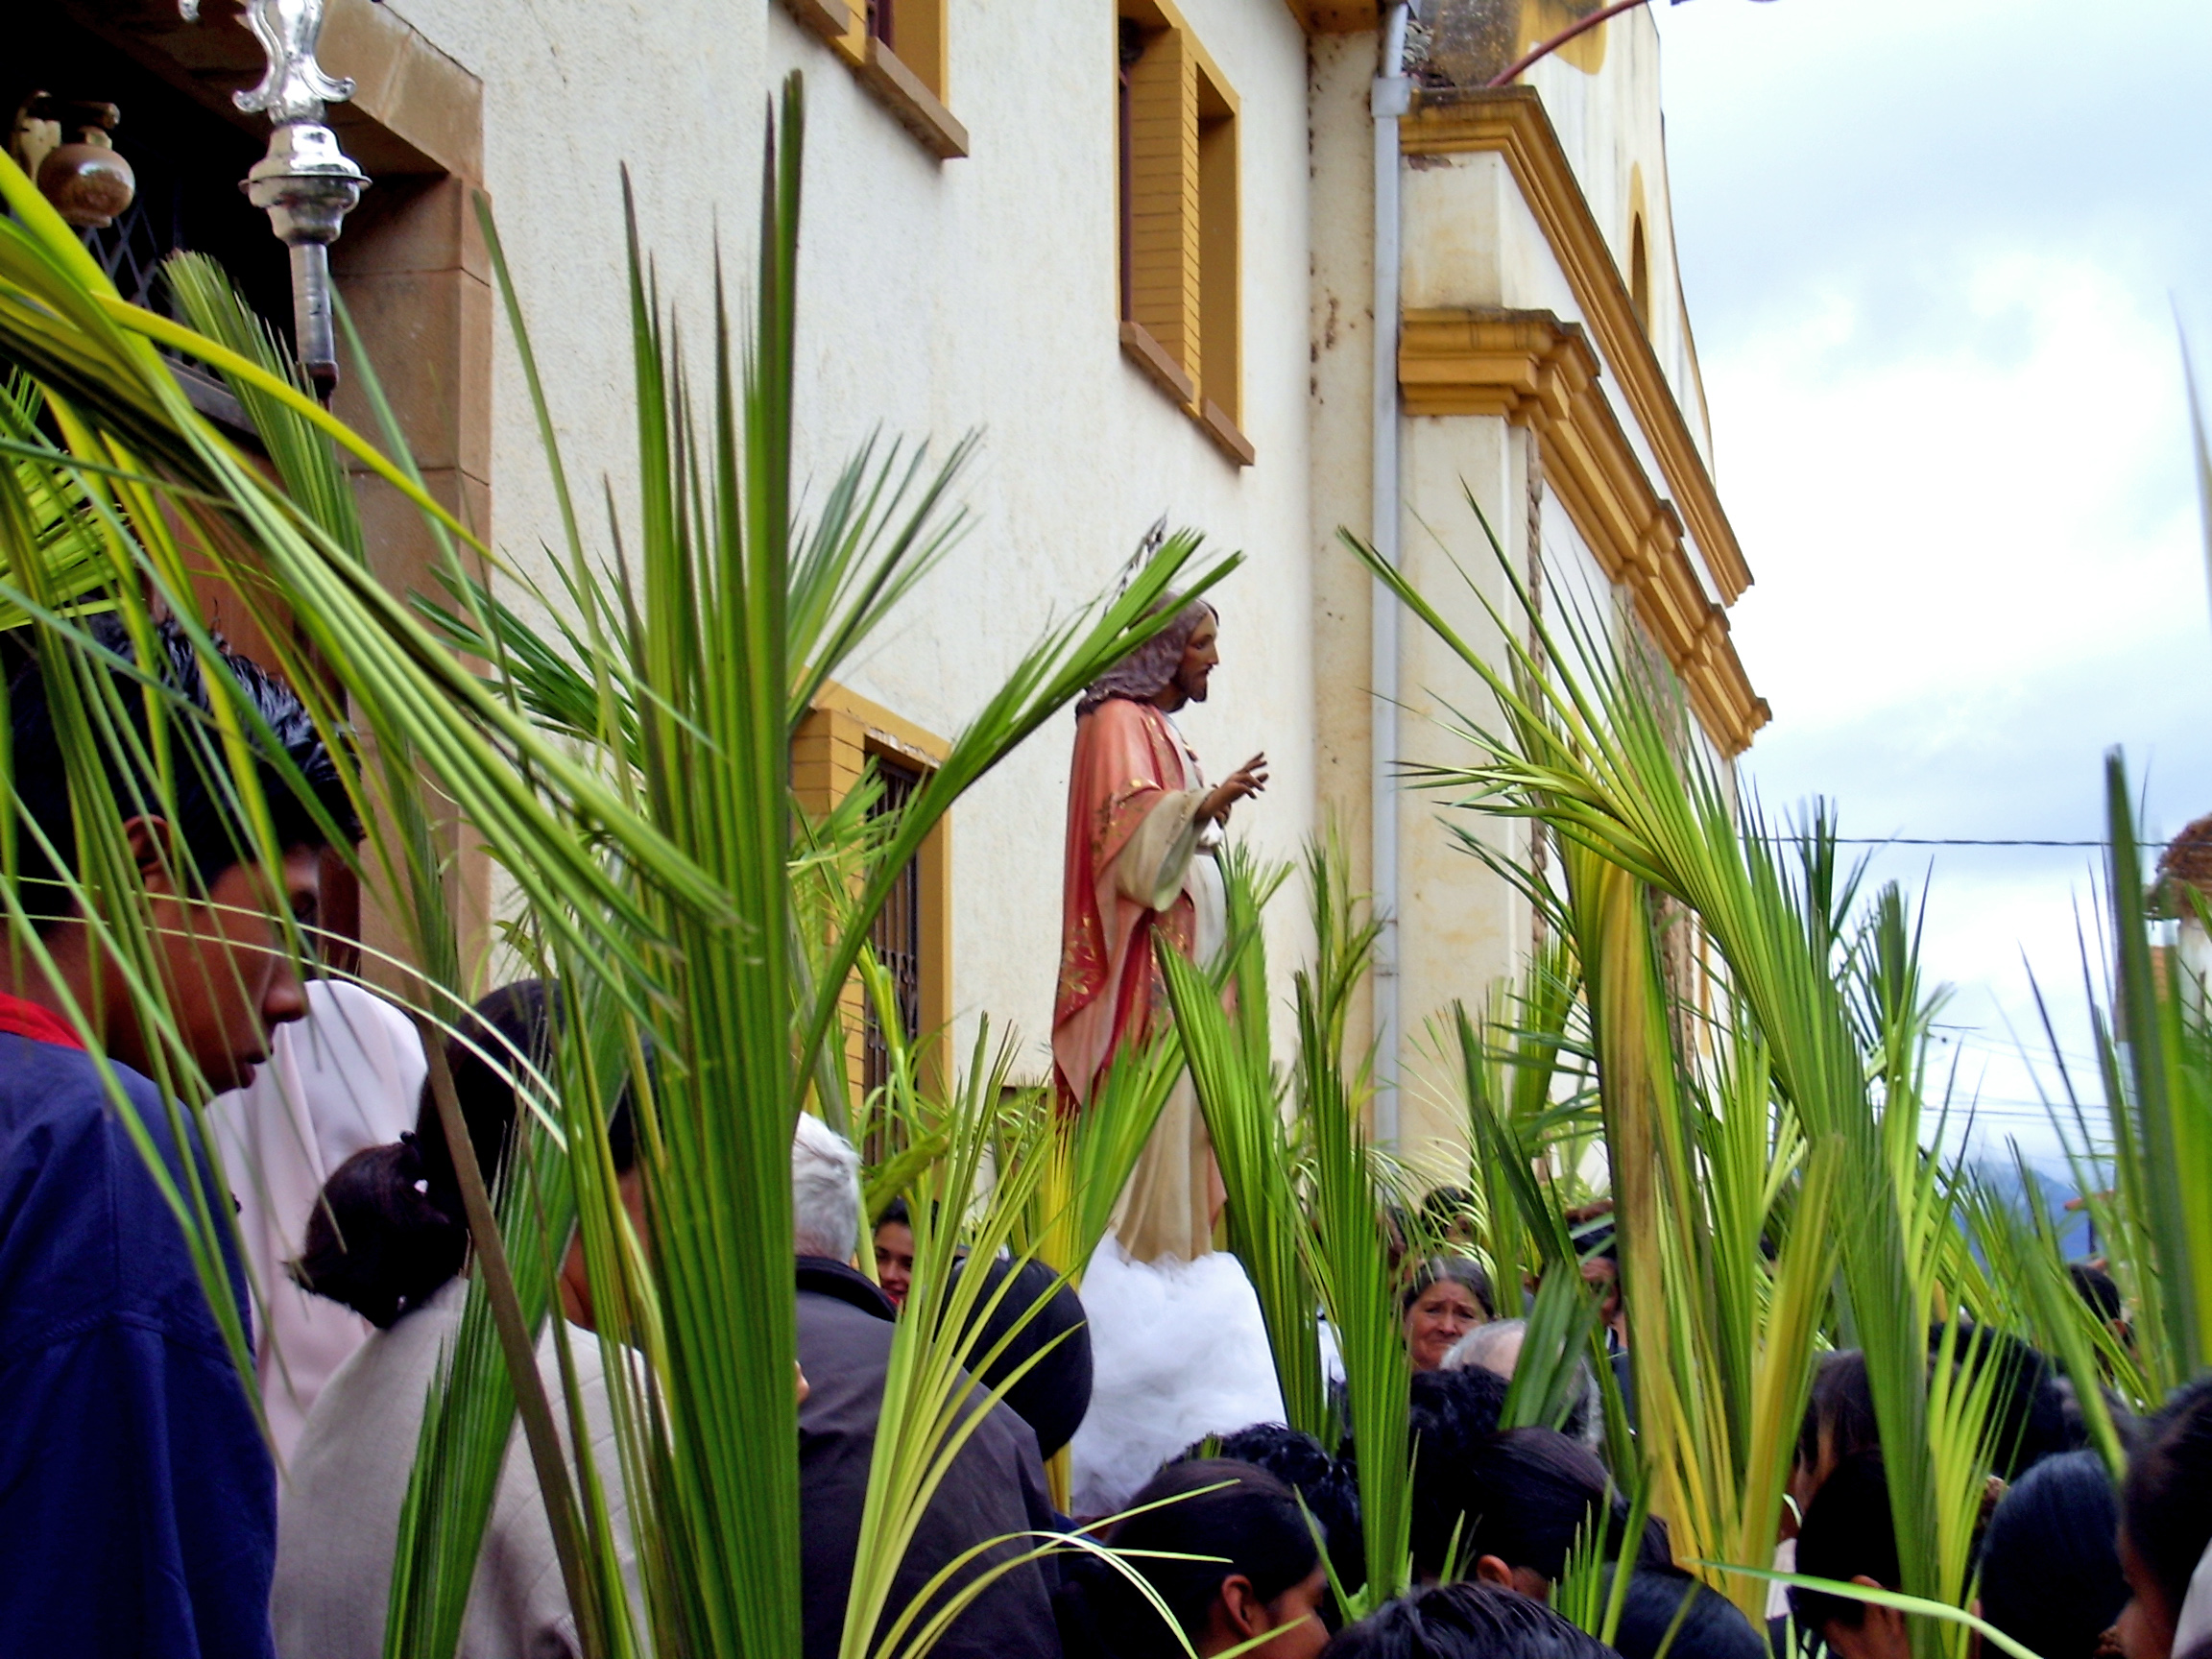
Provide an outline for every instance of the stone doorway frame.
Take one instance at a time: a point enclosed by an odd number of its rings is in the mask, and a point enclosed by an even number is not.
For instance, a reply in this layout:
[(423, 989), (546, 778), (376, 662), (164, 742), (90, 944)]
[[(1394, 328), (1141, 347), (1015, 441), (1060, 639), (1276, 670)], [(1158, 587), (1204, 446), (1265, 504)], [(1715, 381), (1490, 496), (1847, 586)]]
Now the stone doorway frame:
[[(429, 493), (487, 541), (492, 532), (491, 409), (493, 292), (472, 198), (483, 188), (484, 93), (482, 82), (388, 8), (369, 0), (330, 0), (319, 55), (324, 67), (357, 84), (352, 100), (329, 107), (326, 120), (373, 181), (332, 250), (332, 273)], [(235, 109), (230, 94), (258, 81), (265, 61), (234, 0), (206, 0), (197, 24), (180, 19), (175, 0), (61, 0), (62, 13), (218, 118), (264, 139), (267, 122)], [(357, 481), (372, 566), (389, 591), (436, 594), (436, 543), (416, 510), (381, 481)], [(448, 881), (466, 967), (480, 962), (490, 936), (491, 871), (464, 826), (447, 825)], [(372, 980), (395, 977), (373, 967), (382, 954), (409, 956), (400, 930), (372, 905), (358, 919)], [(380, 440), (380, 425), (350, 367), (332, 407), (359, 430)]]

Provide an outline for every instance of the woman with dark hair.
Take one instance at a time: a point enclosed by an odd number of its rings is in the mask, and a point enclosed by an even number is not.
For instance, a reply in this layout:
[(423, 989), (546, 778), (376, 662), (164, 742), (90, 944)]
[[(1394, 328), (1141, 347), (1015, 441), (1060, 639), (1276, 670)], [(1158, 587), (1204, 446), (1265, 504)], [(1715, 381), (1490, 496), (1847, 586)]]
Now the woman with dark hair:
[(896, 1309), (902, 1309), (911, 1288), (916, 1244), (906, 1199), (895, 1197), (876, 1220), (873, 1231), (873, 1243), (878, 1284)]
[(1236, 1648), (1255, 1659), (1312, 1659), (1329, 1641), (1323, 1611), (1328, 1595), (1327, 1574), (1305, 1513), (1287, 1485), (1253, 1465), (1217, 1457), (1171, 1463), (1136, 1496), (1130, 1516), (1113, 1529), (1106, 1542), (1117, 1551), (1135, 1552), (1125, 1564), (1142, 1576), (1173, 1617), (1181, 1638), (1161, 1618), (1157, 1606), (1120, 1571), (1089, 1555), (1073, 1556), (1056, 1604), (1067, 1659), (1172, 1659), (1192, 1650), (1202, 1659)]
[(1327, 1647), (1323, 1659), (1615, 1659), (1614, 1652), (1545, 1604), (1506, 1589), (1480, 1582), (1462, 1582), (1415, 1592), (1385, 1604), (1374, 1614), (1342, 1631)]
[(2212, 1648), (2212, 1378), (2201, 1379), (2181, 1390), (2152, 1423), (2147, 1440), (2130, 1460), (2123, 1489), (2119, 1557), (2132, 1596), (2119, 1621), (2120, 1641), (2128, 1659), (2196, 1659)]
[(1411, 1367), (1416, 1374), (1439, 1370), (1454, 1347), (1470, 1331), (1496, 1317), (1495, 1294), (1488, 1275), (1479, 1263), (1464, 1257), (1438, 1257), (1422, 1260), (1411, 1273), (1402, 1298), (1404, 1332)]
[(1365, 1582), (1366, 1573), (1356, 1464), (1334, 1455), (1316, 1438), (1279, 1423), (1253, 1424), (1227, 1435), (1211, 1436), (1186, 1449), (1176, 1461), (1219, 1458), (1253, 1464), (1286, 1483), (1320, 1528), (1334, 1578), (1343, 1585), (1356, 1586)]
[[(273, 1616), (281, 1659), (381, 1659), (397, 1531), (426, 1398), (461, 1321), (469, 1240), (457, 1173), (436, 1105), (426, 1088), (415, 1131), (398, 1142), (355, 1153), (328, 1180), (294, 1273), (310, 1289), (352, 1308), (379, 1329), (327, 1382), (310, 1413), (293, 1459), (279, 1524)], [(458, 1649), (464, 1659), (495, 1659), (566, 1649), (573, 1623), (531, 1457), (511, 1444), (500, 1477)], [(548, 1064), (552, 1000), (541, 981), (522, 981), (488, 996), (446, 1050), (457, 1100), (486, 1183), (495, 1183), (510, 1147), (518, 1105), (512, 1075)], [(569, 1251), (561, 1279), (569, 1357), (635, 1603), (637, 1590), (613, 1415), (580, 1246)], [(629, 1112), (619, 1104), (610, 1118), (608, 1144), (634, 1224), (643, 1226)], [(557, 1419), (570, 1422), (550, 1330), (539, 1357)]]

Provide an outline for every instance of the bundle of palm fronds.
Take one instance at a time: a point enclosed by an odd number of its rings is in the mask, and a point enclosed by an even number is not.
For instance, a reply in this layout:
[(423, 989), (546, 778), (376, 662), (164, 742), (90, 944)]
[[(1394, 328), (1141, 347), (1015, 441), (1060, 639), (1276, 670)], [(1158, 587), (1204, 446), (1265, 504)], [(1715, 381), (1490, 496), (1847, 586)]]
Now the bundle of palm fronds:
[[(1576, 974), (1601, 1119), (1639, 1430), (1623, 1479), (1646, 1481), (1677, 1547), (1749, 1612), (1758, 1607), (1816, 1348), (1829, 1340), (1863, 1349), (1886, 1456), (1906, 1592), (1957, 1609), (1965, 1603), (1969, 1548), (1991, 1458), (1992, 1367), (1978, 1362), (1957, 1180), (1921, 1143), (1925, 1036), (1934, 1002), (1919, 983), (1905, 905), (1893, 891), (1855, 907), (1856, 881), (1838, 878), (1832, 830), (1818, 822), (1797, 838), (1776, 836), (1690, 739), (1687, 713), (1637, 651), (1569, 612), (1564, 623), (1501, 626), (1506, 660), (1488, 661), (1406, 579), (1348, 535), (1353, 549), (1486, 685), (1497, 714), (1455, 717), (1471, 759), (1417, 776), (1467, 810), (1537, 820), (1560, 847), (1561, 891), (1546, 901)], [(1541, 1119), (1541, 1100), (1505, 1110), (1484, 1070), (1498, 1047), (1463, 1021), (1461, 1045), (1479, 1144), (1513, 1168), (1504, 1183), (1545, 1269), (1565, 1266), (1556, 1195), (1520, 1173), (1541, 1149), (1515, 1128)], [(1915, 1622), (1915, 1642), (1936, 1645), (1955, 1627)], [(1691, 949), (1668, 950), (1670, 929), (1691, 930)]]
[[(634, 235), (631, 242), (637, 505), (595, 548), (578, 515), (523, 326), (526, 300), (485, 225), (563, 516), (552, 634), (528, 622), (545, 597), (424, 493), (405, 461), (329, 417), (205, 270), (175, 276), (198, 330), (125, 304), (21, 173), (0, 158), (0, 363), (7, 365), (4, 593), (54, 665), (99, 652), (79, 618), (88, 597), (131, 620), (173, 614), (224, 679), (192, 576), (212, 573), (257, 622), (327, 736), (370, 834), (357, 869), (371, 901), (398, 922), (406, 957), (371, 966), (424, 1024), (440, 1105), (456, 1113), (437, 1049), (476, 989), (454, 926), (439, 825), (462, 817), (512, 899), (500, 917), (504, 958), (565, 986), (572, 1008), (548, 1064), (517, 1081), (527, 1128), (500, 1190), (487, 1192), (456, 1133), (477, 1258), (461, 1332), (423, 1428), (399, 1544), (387, 1651), (451, 1652), (510, 1427), (520, 1413), (587, 1652), (790, 1653), (798, 1643), (799, 1581), (789, 1139), (801, 1110), (846, 1111), (833, 1037), (876, 914), (921, 841), (963, 791), (1168, 617), (1152, 610), (1172, 582), (1200, 592), (1234, 562), (1194, 569), (1195, 537), (1173, 537), (1118, 593), (1053, 630), (1021, 660), (904, 807), (795, 827), (788, 790), (789, 738), (819, 686), (880, 626), (960, 528), (950, 495), (966, 445), (942, 468), (898, 450), (859, 454), (802, 523), (790, 456), (802, 108), (795, 79), (769, 135), (753, 320), (743, 339), (719, 295), (701, 368), (685, 357)], [(954, 1407), (972, 1326), (956, 1308), (904, 1329), (854, 1590), (849, 1650), (923, 1653), (944, 1623), (883, 1605), (890, 1575), (965, 1418)], [(532, 1352), (570, 1233), (582, 1236), (614, 1406), (643, 1604), (631, 1605), (599, 1472), (565, 1455)], [(128, 967), (169, 1099), (196, 1107), (207, 1093), (166, 1020), (116, 819), (89, 813), (82, 839), (100, 875), (77, 887), (101, 949)], [(981, 1064), (958, 1084), (937, 1128), (945, 1149), (912, 1179), (947, 1196), (929, 1258), (1005, 1239), (1026, 1190), (1018, 1178), (973, 1214), (951, 1203), (996, 1129), (996, 1071)], [(425, 607), (383, 590), (366, 567), (347, 466), (398, 489), (445, 540), (445, 603)], [(163, 352), (213, 369), (239, 394), (277, 467), (272, 481), (190, 408)], [(629, 1093), (651, 1226), (633, 1228), (603, 1152), (611, 1103)], [(257, 810), (244, 745), (215, 731), (184, 757)], [(197, 1192), (185, 1204), (215, 1307), (228, 1309), (217, 1238), (228, 1210)], [(94, 713), (66, 734), (90, 801), (115, 723)], [(37, 953), (20, 906), (11, 905), (11, 940)]]

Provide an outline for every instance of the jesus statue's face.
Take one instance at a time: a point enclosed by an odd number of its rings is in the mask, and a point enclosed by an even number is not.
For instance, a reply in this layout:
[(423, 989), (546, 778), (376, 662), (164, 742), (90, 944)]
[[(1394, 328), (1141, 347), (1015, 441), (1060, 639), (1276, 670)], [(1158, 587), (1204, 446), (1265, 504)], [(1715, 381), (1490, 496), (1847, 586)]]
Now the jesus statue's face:
[(1173, 681), (1173, 688), (1181, 694), (1180, 702), (1203, 702), (1207, 699), (1210, 674), (1219, 661), (1217, 618), (1209, 613), (1199, 623), (1187, 643)]

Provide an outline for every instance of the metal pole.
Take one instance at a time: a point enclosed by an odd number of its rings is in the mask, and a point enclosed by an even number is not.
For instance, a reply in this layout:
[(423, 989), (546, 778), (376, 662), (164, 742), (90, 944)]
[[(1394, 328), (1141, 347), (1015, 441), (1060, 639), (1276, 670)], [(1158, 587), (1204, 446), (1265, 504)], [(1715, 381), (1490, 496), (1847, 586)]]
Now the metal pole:
[[(1410, 82), (1402, 71), (1410, 5), (1401, 0), (1390, 7), (1382, 31), (1379, 73), (1372, 85), (1374, 188), (1371, 543), (1382, 561), (1395, 568), (1400, 559), (1399, 396), (1396, 367), (1400, 328), (1400, 117), (1410, 108)], [(1399, 1062), (1401, 1042), (1400, 911), (1398, 786), (1401, 620), (1397, 597), (1379, 582), (1374, 586), (1371, 650), (1371, 878), (1373, 913), (1379, 925), (1372, 980), (1375, 1050), (1374, 1135), (1379, 1145), (1395, 1150), (1400, 1139)]]

